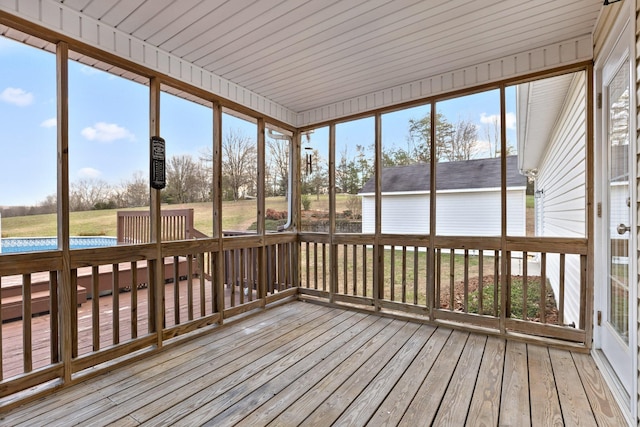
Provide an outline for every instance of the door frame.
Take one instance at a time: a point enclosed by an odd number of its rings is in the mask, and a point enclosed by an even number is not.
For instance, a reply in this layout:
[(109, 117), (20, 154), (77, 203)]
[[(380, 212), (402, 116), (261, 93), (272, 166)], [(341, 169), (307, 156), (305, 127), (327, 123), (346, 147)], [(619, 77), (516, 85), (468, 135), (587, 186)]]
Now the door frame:
[[(636, 136), (637, 122), (636, 77), (635, 24), (629, 17), (635, 17), (635, 2), (624, 2), (599, 54), (595, 59), (594, 76), (594, 94), (602, 99), (602, 103), (594, 102), (594, 134), (595, 140), (593, 157), (594, 161), (594, 193), (596, 202), (594, 220), (594, 313), (593, 356), (606, 381), (631, 424), (636, 425), (638, 414), (638, 345), (637, 335), (638, 303), (637, 263), (638, 247), (637, 237), (638, 225), (637, 170), (635, 158), (638, 151), (638, 142)], [(632, 383), (628, 394), (601, 350), (602, 344), (602, 326), (598, 325), (598, 311), (605, 313), (608, 309), (608, 277), (609, 249), (606, 243), (609, 237), (608, 187), (607, 176), (609, 162), (606, 145), (607, 137), (607, 128), (604, 116), (603, 70), (618, 43), (623, 43), (628, 51), (630, 66), (630, 147), (630, 161), (629, 178), (631, 204), (630, 211), (630, 232), (629, 293), (630, 316), (629, 321), (629, 342)]]

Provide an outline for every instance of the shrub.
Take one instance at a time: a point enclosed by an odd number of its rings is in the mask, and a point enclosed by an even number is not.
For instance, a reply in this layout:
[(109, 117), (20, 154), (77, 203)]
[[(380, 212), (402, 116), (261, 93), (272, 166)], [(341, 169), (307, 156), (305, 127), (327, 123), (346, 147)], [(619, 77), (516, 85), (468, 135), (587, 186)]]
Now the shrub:
[(311, 203), (311, 199), (308, 194), (304, 194), (301, 198), (301, 202), (302, 204), (303, 210), (307, 211), (310, 209)]
[(273, 209), (268, 208), (266, 211), (265, 215), (265, 219), (270, 220), (277, 220), (275, 221), (286, 219), (288, 218), (288, 212), (286, 211), (277, 211)]

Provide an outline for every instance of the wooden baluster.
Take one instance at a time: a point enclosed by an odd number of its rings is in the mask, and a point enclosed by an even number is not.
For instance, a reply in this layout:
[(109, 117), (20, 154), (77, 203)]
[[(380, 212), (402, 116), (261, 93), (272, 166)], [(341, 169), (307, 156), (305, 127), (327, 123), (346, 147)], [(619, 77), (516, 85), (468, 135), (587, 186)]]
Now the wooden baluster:
[(390, 299), (391, 301), (395, 301), (395, 247), (393, 244), (390, 249)]
[(77, 293), (77, 269), (70, 269), (70, 290), (71, 288), (70, 297), (71, 303), (70, 310), (71, 332), (72, 343), (71, 354), (71, 358), (77, 358), (78, 354), (78, 334)]
[(563, 252), (560, 256), (560, 260), (559, 271), (560, 275), (559, 280), (559, 296), (558, 319), (558, 325), (564, 325), (565, 323), (564, 317), (565, 301), (565, 255)]
[(363, 280), (362, 278), (363, 284), (362, 283), (363, 296), (366, 297), (367, 295), (367, 260), (368, 254), (367, 247), (366, 245), (362, 245), (363, 258), (362, 269), (363, 269), (362, 274)]
[(434, 293), (437, 300), (434, 303), (434, 307), (441, 308), (441, 252), (441, 248), (436, 249), (436, 256), (435, 265), (436, 269), (435, 274), (435, 291)]
[(414, 296), (413, 301), (414, 305), (418, 305), (418, 289), (419, 267), (418, 256), (419, 254), (418, 249), (419, 248), (414, 246), (414, 265), (413, 269), (414, 279), (414, 288), (413, 292)]
[(407, 251), (406, 246), (403, 246), (402, 249), (402, 297), (402, 303), (406, 303), (406, 298), (407, 294), (406, 289), (407, 283), (406, 279), (407, 279), (406, 271), (407, 265), (407, 258), (406, 260)]
[[(225, 269), (224, 261), (225, 257), (224, 252), (219, 251), (210, 253), (209, 261), (211, 264), (211, 275), (210, 292), (212, 297), (211, 300), (211, 313), (219, 313), (225, 302), (224, 287), (224, 283), (220, 283), (220, 280), (224, 278), (227, 273), (223, 271), (221, 275), (217, 271)], [(204, 293), (200, 294), (204, 296)]]
[(483, 280), (484, 276), (483, 255), (483, 250), (479, 250), (478, 257), (478, 310), (478, 314), (482, 315), (484, 314), (483, 303)]
[(246, 248), (241, 248), (243, 249), (239, 249), (239, 292), (240, 304), (244, 304), (245, 302), (244, 287), (245, 289), (245, 275), (246, 271), (245, 264), (245, 258)]
[(348, 276), (348, 254), (347, 245), (343, 245), (343, 274), (344, 278), (343, 287), (343, 292), (345, 295), (349, 292), (347, 290), (348, 282), (347, 278)]
[(498, 250), (494, 250), (494, 292), (493, 299), (494, 317), (499, 317), (499, 313), (500, 303), (499, 305), (500, 297), (499, 287), (500, 279), (500, 255)]
[(449, 254), (450, 267), (449, 278), (449, 288), (450, 286), (449, 293), (449, 310), (452, 311), (454, 310), (455, 276), (455, 248), (451, 248)]
[(522, 305), (522, 319), (526, 321), (529, 320), (528, 317), (528, 268), (527, 253), (525, 250), (523, 253), (523, 264), (522, 287), (523, 296)]
[(357, 245), (353, 244), (355, 245), (352, 245), (352, 276), (353, 280), (352, 287), (352, 292), (353, 296), (358, 295), (357, 274), (358, 266)]
[[(119, 343), (120, 334), (119, 315), (119, 264), (116, 263), (112, 265), (112, 319), (113, 335), (112, 342), (114, 345)], [(75, 286), (72, 293), (78, 295)], [(75, 306), (77, 307), (77, 303)]]
[(91, 287), (92, 285), (92, 347), (94, 352), (100, 351), (100, 308), (99, 271), (99, 266), (92, 266)]
[(540, 287), (540, 300), (539, 304), (540, 310), (540, 323), (546, 323), (546, 257), (547, 253), (541, 253), (541, 264)]
[[(51, 362), (56, 363), (60, 362), (59, 343), (59, 331), (58, 314), (59, 312), (57, 272), (51, 271), (49, 274), (49, 306), (50, 342)], [(2, 349), (1, 345), (2, 337), (1, 331), (2, 319), (0, 309), (0, 381), (2, 378), (1, 374), (2, 370), (1, 360), (2, 358)]]
[[(309, 242), (305, 242), (305, 258), (307, 263), (305, 267), (307, 281), (306, 279), (305, 286), (306, 288), (310, 288), (311, 270), (311, 266), (309, 263), (311, 259), (311, 255), (309, 253), (309, 249), (310, 247)], [(318, 244), (314, 242), (313, 247), (313, 268), (315, 289), (318, 289)]]
[(22, 287), (23, 291), (22, 300), (23, 335), (23, 367), (25, 373), (31, 372), (33, 368), (32, 337), (32, 303), (31, 280), (31, 274), (22, 274)]
[(236, 251), (237, 250), (233, 249), (229, 251), (230, 255), (231, 265), (231, 272), (229, 285), (231, 289), (230, 290), (230, 306), (235, 308), (235, 299), (236, 277)]
[[(197, 260), (199, 284), (199, 297), (200, 313), (200, 317), (203, 317), (207, 314), (205, 313), (206, 307), (205, 284), (205, 277), (207, 276), (211, 277), (212, 283), (213, 281), (212, 275), (208, 274), (207, 269), (208, 262), (207, 261), (207, 253), (198, 253), (197, 256)], [(212, 301), (214, 299), (212, 295)]]
[(469, 250), (465, 248), (464, 253), (464, 289), (463, 308), (463, 312), (468, 313), (469, 289)]
[(194, 304), (193, 281), (193, 255), (188, 253), (187, 258), (187, 312), (189, 322), (194, 319)]
[(132, 261), (130, 265), (131, 277), (131, 306), (130, 310), (131, 338), (133, 339), (137, 338), (138, 334), (138, 276), (137, 261)]
[(174, 313), (174, 325), (180, 325), (180, 288), (179, 265), (179, 257), (174, 255), (173, 260), (173, 285)]
[(327, 275), (326, 270), (328, 262), (326, 250), (327, 246), (327, 245), (323, 243), (321, 244), (322, 250), (322, 290), (326, 292), (327, 290)]

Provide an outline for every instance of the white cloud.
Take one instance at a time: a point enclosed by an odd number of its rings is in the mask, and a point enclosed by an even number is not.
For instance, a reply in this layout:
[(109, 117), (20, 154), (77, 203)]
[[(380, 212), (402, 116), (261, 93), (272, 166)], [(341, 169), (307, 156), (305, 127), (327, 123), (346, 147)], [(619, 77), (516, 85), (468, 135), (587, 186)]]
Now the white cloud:
[(43, 121), (40, 125), (41, 127), (48, 128), (52, 128), (57, 126), (57, 120), (54, 116), (54, 118), (50, 118)]
[[(490, 115), (485, 114), (487, 113), (481, 113), (480, 122), (484, 124), (491, 124), (500, 122), (500, 116), (496, 114)], [(516, 130), (516, 117), (515, 113), (511, 112), (506, 112), (506, 125), (507, 129)]]
[(103, 122), (97, 122), (92, 126), (82, 129), (81, 133), (87, 140), (91, 141), (110, 142), (122, 139), (127, 139), (130, 141), (134, 141), (135, 137), (129, 130), (116, 124), (111, 124)]
[(102, 172), (96, 169), (89, 167), (84, 167), (79, 170), (77, 174), (79, 178), (88, 178), (93, 179), (97, 178), (102, 175)]
[(8, 87), (0, 94), (0, 98), (2, 101), (22, 107), (28, 106), (33, 103), (34, 95), (19, 88)]

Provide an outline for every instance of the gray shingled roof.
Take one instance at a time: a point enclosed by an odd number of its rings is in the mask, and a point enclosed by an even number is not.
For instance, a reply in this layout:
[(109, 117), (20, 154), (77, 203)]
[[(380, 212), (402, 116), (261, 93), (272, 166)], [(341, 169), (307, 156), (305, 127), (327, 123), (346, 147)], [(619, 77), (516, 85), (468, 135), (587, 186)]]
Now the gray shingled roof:
[[(437, 163), (437, 190), (496, 188), (501, 186), (500, 169), (500, 158), (487, 158), (453, 162), (443, 162)], [(412, 165), (384, 168), (382, 172), (382, 192), (422, 192), (430, 190), (430, 168), (428, 163), (420, 163)], [(507, 156), (507, 187), (525, 187), (528, 179), (518, 171), (517, 156)], [(375, 187), (373, 178), (370, 178), (359, 193), (373, 193)]]

